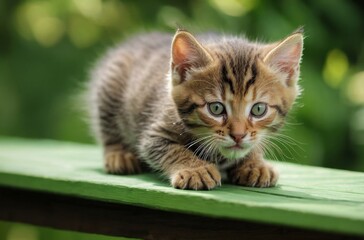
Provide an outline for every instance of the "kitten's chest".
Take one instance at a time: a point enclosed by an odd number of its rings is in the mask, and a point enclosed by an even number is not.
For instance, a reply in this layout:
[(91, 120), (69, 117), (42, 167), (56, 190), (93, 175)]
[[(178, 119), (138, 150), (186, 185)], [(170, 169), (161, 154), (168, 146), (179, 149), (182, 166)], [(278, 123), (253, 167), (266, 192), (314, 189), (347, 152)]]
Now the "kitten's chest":
[(241, 161), (240, 159), (236, 160), (234, 160), (223, 158), (225, 159), (222, 159), (218, 162), (217, 163), (218, 168), (220, 171), (224, 171), (235, 166)]

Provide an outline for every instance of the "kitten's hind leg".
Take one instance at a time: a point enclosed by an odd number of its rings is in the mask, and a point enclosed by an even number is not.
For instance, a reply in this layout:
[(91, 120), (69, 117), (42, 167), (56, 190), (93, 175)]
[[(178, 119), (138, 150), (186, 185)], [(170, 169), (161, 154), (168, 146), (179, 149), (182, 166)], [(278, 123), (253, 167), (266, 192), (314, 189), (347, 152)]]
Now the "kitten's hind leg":
[(142, 172), (142, 169), (141, 164), (137, 157), (131, 152), (125, 148), (120, 144), (115, 144), (111, 145), (105, 146), (104, 153), (104, 158), (105, 168), (108, 173), (117, 174), (133, 174)]

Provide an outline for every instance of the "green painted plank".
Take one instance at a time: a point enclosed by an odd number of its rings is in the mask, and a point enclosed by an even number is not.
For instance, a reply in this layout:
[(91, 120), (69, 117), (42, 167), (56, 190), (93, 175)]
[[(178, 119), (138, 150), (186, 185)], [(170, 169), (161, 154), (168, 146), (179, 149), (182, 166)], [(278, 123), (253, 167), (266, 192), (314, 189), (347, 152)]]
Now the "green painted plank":
[(154, 174), (145, 174), (130, 176), (118, 176), (105, 174), (102, 169), (101, 150), (96, 146), (45, 140), (30, 140), (3, 138), (0, 142), (0, 184), (8, 186), (39, 190), (119, 203), (124, 203), (172, 211), (186, 212), (211, 216), (246, 220), (337, 232), (356, 234), (364, 236), (364, 173), (346, 171), (304, 166), (286, 163), (273, 163), (280, 169), (281, 177), (278, 187), (266, 189), (247, 188), (225, 184), (220, 188), (210, 191), (191, 191), (179, 190), (171, 188), (168, 183)]

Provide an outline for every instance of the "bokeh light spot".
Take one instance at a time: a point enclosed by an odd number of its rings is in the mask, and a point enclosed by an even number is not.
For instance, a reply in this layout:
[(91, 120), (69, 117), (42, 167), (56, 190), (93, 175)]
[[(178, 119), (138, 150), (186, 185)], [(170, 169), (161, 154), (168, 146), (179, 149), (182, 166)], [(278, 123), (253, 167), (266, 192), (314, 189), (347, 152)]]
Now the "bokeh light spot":
[(356, 104), (360, 104), (364, 105), (364, 71), (357, 73), (350, 78), (348, 83), (347, 88), (346, 94), (348, 98), (352, 103)]
[(95, 19), (99, 18), (102, 12), (102, 4), (101, 0), (74, 0), (73, 2), (80, 13), (86, 17), (93, 19)]
[(251, 10), (256, 6), (258, 1), (256, 0), (210, 0), (211, 5), (220, 11), (227, 15), (236, 17), (241, 16), (245, 14)]
[(348, 70), (349, 66), (348, 58), (344, 52), (338, 49), (333, 49), (328, 53), (325, 65), (323, 70), (323, 74), (325, 82), (331, 87), (336, 88), (339, 86)]
[(44, 46), (49, 47), (55, 44), (60, 40), (63, 35), (64, 31), (64, 27), (63, 22), (61, 22), (58, 18), (52, 17), (44, 17), (38, 19), (33, 23), (31, 24), (33, 33), (35, 38), (40, 44)]
[(65, 31), (65, 27), (63, 23), (59, 18), (55, 16), (55, 11), (50, 2), (42, 1), (31, 1), (33, 2), (28, 2), (22, 5), (17, 9), (16, 14), (14, 18), (16, 28), (20, 35), (25, 38), (29, 40), (34, 39), (43, 46), (48, 47), (53, 45), (57, 43), (62, 37)]

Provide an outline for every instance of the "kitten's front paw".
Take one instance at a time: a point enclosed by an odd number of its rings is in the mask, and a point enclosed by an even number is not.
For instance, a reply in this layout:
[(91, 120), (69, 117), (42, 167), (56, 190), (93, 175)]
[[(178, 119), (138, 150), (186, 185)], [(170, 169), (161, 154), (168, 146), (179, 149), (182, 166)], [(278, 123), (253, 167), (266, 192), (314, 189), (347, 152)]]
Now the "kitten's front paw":
[(236, 184), (245, 186), (254, 187), (271, 187), (275, 186), (279, 177), (278, 173), (270, 164), (263, 161), (247, 161), (247, 162), (232, 170), (230, 177), (232, 182)]
[(131, 174), (140, 173), (141, 171), (141, 166), (140, 162), (133, 153), (119, 149), (117, 149), (107, 150), (104, 156), (105, 166), (105, 168), (108, 173), (117, 174)]
[(195, 168), (187, 168), (179, 170), (174, 173), (171, 178), (171, 183), (173, 187), (180, 189), (204, 190), (209, 190), (217, 186), (221, 186), (221, 176), (219, 171), (216, 166), (209, 164), (211, 165), (207, 165)]

